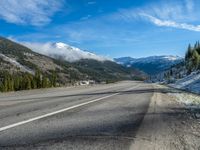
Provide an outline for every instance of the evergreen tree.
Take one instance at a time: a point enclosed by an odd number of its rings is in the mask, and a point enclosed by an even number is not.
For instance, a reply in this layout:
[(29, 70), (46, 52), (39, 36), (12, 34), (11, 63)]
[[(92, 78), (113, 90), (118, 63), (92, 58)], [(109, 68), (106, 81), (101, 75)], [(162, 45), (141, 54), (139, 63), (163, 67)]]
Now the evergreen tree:
[(3, 87), (4, 89), (3, 85), (2, 81), (1, 83), (0, 81), (0, 91), (3, 92)]
[(20, 90), (20, 80), (19, 76), (16, 76), (14, 79), (14, 90), (16, 91)]
[(28, 90), (38, 88), (45, 88), (53, 86), (56, 86), (57, 80), (57, 76), (55, 72), (52, 73), (51, 78), (51, 82), (47, 76), (42, 76), (42, 75), (39, 70), (37, 70), (34, 76), (28, 73), (11, 74), (8, 72), (4, 72), (0, 73), (0, 91), (4, 92), (13, 91), (24, 90)]
[(57, 80), (57, 76), (55, 72), (53, 72), (51, 76), (51, 78), (50, 82), (52, 87), (56, 87)]
[(5, 77), (3, 83), (3, 91), (6, 92), (8, 91), (8, 80), (6, 76)]
[(200, 61), (200, 58), (198, 52), (195, 50), (193, 50), (192, 57), (192, 67), (195, 71), (196, 70), (199, 68)]
[(30, 90), (31, 88), (31, 81), (28, 75), (25, 75), (25, 80), (24, 78), (25, 82), (24, 80), (25, 84), (25, 90)]
[(198, 53), (200, 56), (200, 42), (198, 40), (197, 44), (197, 48), (195, 49)]
[(30, 77), (31, 81), (31, 87), (32, 89), (36, 89), (37, 87), (37, 83), (35, 77), (32, 76)]
[(193, 52), (191, 45), (189, 44), (185, 57), (186, 62), (187, 61), (191, 58), (192, 54), (192, 50)]
[(41, 74), (39, 70), (36, 70), (35, 73), (35, 80), (37, 87), (37, 88), (41, 88)]
[(42, 82), (42, 88), (46, 88), (49, 87), (49, 82), (47, 77), (43, 77)]
[(190, 44), (189, 44), (185, 57), (185, 64), (188, 71), (188, 73), (190, 73), (195, 70), (200, 69), (200, 45), (199, 41), (197, 41), (194, 46), (193, 49)]
[(198, 42), (196, 42), (194, 46), (194, 49), (197, 49), (198, 47)]

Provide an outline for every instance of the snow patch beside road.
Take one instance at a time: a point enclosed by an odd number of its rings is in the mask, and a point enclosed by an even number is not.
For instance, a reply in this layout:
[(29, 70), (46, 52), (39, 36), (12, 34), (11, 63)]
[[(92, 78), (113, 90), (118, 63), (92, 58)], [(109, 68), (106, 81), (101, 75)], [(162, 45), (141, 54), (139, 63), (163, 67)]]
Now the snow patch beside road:
[(174, 84), (170, 84), (170, 86), (176, 88), (185, 90), (199, 94), (200, 94), (200, 73), (198, 72), (194, 72), (184, 78), (181, 79), (176, 81)]

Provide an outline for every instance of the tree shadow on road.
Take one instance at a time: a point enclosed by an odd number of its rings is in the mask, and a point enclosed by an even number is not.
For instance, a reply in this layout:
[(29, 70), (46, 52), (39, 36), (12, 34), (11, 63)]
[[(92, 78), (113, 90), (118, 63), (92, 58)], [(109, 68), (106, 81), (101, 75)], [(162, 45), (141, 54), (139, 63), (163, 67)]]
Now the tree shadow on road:
[(118, 90), (106, 92), (97, 92), (87, 93), (71, 94), (61, 95), (55, 96), (45, 97), (29, 98), (31, 99), (23, 98), (25, 99), (21, 98), (20, 100), (28, 100), (32, 99), (30, 100), (39, 99), (52, 99), (69, 97), (80, 96), (91, 96), (100, 95), (115, 94), (119, 93), (119, 95), (132, 94), (136, 94), (153, 93), (164, 93), (162, 94), (171, 93), (181, 93), (181, 91), (171, 89), (157, 88), (142, 88), (144, 89), (140, 89), (126, 90)]

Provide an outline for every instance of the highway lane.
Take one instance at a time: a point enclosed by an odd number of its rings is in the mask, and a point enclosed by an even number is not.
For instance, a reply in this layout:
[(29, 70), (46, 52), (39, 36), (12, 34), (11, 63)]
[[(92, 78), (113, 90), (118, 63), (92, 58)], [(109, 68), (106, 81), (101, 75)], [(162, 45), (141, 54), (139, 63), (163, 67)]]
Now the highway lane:
[[(117, 84), (105, 86), (85, 87), (81, 87), (66, 89), (67, 88), (59, 89), (54, 89), (54, 91), (46, 91), (40, 92), (40, 90), (34, 91), (33, 91), (27, 95), (26, 92), (22, 92), (12, 93), (10, 95), (4, 94), (6, 95), (1, 95), (0, 100), (0, 116), (1, 120), (3, 119), (7, 119), (7, 121), (1, 121), (0, 125), (2, 126), (8, 124), (6, 123), (10, 124), (19, 121), (23, 119), (29, 118), (33, 116), (36, 116), (61, 109), (66, 107), (71, 106), (97, 98), (107, 95), (115, 93), (120, 90), (127, 87), (127, 85), (123, 83), (119, 83), (121, 84)], [(17, 119), (19, 120), (14, 120)]]
[[(147, 84), (140, 82), (127, 81), (114, 84), (89, 87), (59, 88), (55, 89), (29, 91), (27, 92), (19, 92), (0, 95), (0, 148), (7, 149), (86, 149), (128, 149), (132, 142), (142, 121), (144, 116), (148, 109), (149, 103), (154, 92), (153, 88), (151, 84)], [(15, 125), (11, 129), (11, 125)], [(9, 127), (6, 129), (3, 127)]]

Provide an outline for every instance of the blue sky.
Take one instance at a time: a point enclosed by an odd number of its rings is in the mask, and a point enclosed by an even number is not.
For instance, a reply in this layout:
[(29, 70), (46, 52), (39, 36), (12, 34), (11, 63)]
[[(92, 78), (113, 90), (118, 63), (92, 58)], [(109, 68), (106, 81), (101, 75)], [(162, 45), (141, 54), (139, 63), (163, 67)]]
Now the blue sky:
[(200, 1), (198, 0), (125, 0), (42, 0), (0, 0), (0, 35), (21, 42), (37, 43), (56, 42), (62, 42), (105, 56), (111, 57), (111, 58), (124, 56), (143, 57), (153, 55), (176, 55), (183, 56), (189, 43), (195, 43), (195, 41), (200, 40)]

